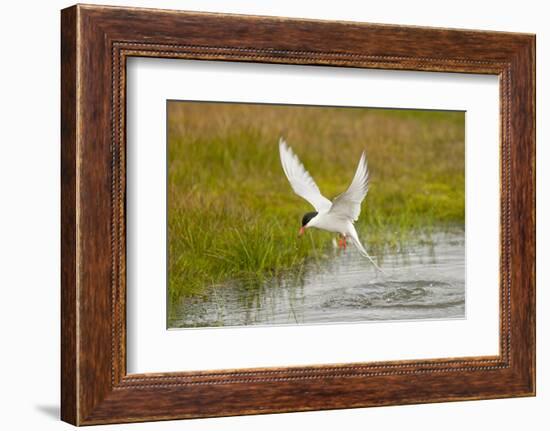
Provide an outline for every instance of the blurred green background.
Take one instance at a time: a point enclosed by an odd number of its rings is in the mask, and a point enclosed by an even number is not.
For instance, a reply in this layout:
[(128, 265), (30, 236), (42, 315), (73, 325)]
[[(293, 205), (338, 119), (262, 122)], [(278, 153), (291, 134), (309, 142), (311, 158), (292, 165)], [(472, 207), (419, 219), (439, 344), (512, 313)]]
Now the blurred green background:
[(283, 135), (317, 183), (324, 195), (331, 199), (347, 188), (354, 174), (361, 151), (366, 150), (370, 175), (370, 186), (357, 227), (361, 239), (369, 252), (381, 258), (386, 250), (395, 249), (433, 231), (464, 226), (465, 194), (465, 116), (463, 112), (291, 106), (168, 101), (168, 201), (169, 305), (187, 295), (206, 294), (205, 287), (241, 277), (270, 277), (299, 268), (309, 259), (330, 259), (333, 235), (312, 228), (302, 240), (296, 236), (303, 214), (312, 210), (308, 203), (293, 193), (280, 165), (278, 147), (279, 136)]

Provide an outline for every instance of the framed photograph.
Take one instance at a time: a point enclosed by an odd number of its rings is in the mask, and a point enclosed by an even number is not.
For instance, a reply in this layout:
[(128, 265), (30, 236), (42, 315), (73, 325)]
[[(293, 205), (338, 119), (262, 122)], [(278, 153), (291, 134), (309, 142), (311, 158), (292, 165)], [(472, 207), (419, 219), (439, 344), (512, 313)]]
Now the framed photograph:
[(68, 423), (83, 425), (528, 396), (535, 395), (535, 35), (524, 34), (81, 5), (61, 11), (62, 87), (62, 349), (61, 416)]

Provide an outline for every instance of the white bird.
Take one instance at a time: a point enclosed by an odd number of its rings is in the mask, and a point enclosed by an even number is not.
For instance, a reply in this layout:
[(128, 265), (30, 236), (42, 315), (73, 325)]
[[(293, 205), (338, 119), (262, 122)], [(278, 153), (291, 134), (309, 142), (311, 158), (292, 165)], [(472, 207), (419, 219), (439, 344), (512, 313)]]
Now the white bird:
[(350, 239), (358, 250), (360, 254), (369, 259), (377, 269), (383, 272), (366, 251), (358, 237), (354, 224), (358, 219), (361, 211), (361, 204), (368, 191), (368, 168), (365, 153), (361, 155), (356, 172), (350, 185), (346, 191), (334, 198), (332, 202), (322, 195), (318, 186), (295, 154), (282, 137), (279, 141), (280, 158), (284, 172), (294, 192), (307, 201), (314, 207), (315, 211), (306, 213), (302, 219), (302, 226), (299, 231), (299, 236), (303, 235), (306, 229), (312, 227), (340, 234), (339, 246), (346, 248), (346, 238)]

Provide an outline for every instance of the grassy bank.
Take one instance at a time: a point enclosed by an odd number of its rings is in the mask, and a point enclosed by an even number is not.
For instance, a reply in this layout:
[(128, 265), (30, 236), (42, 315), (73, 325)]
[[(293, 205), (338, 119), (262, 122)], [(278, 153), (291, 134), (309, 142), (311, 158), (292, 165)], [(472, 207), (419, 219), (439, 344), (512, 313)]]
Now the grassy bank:
[(354, 173), (361, 151), (366, 149), (370, 173), (370, 187), (357, 228), (366, 247), (374, 251), (395, 247), (418, 232), (464, 223), (464, 113), (362, 109), (294, 107), (277, 106), (170, 102), (168, 106), (168, 167), (169, 291), (171, 302), (184, 295), (199, 294), (206, 286), (237, 277), (267, 277), (302, 265), (306, 259), (321, 259), (331, 247), (332, 235), (314, 229), (299, 241), (297, 235), (302, 215), (311, 209), (308, 203), (293, 194), (280, 165), (277, 142), (280, 135), (284, 135), (327, 197), (332, 198), (346, 189)]

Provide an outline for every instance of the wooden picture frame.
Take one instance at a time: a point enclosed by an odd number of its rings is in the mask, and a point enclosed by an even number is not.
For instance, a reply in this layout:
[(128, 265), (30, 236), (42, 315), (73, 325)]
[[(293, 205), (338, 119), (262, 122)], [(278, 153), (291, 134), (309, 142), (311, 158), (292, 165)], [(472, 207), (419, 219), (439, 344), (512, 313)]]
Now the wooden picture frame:
[[(65, 421), (78, 425), (298, 411), (527, 396), (535, 395), (535, 36), (527, 34), (414, 27), (110, 7), (77, 5), (61, 11), (62, 146), (61, 150), (62, 232), (61, 418)], [(125, 64), (130, 56), (350, 67), (401, 70), (456, 72), (499, 75), (500, 79), (501, 156), (500, 237), (500, 355), (494, 356), (237, 370), (143, 374), (126, 374), (125, 185)]]

